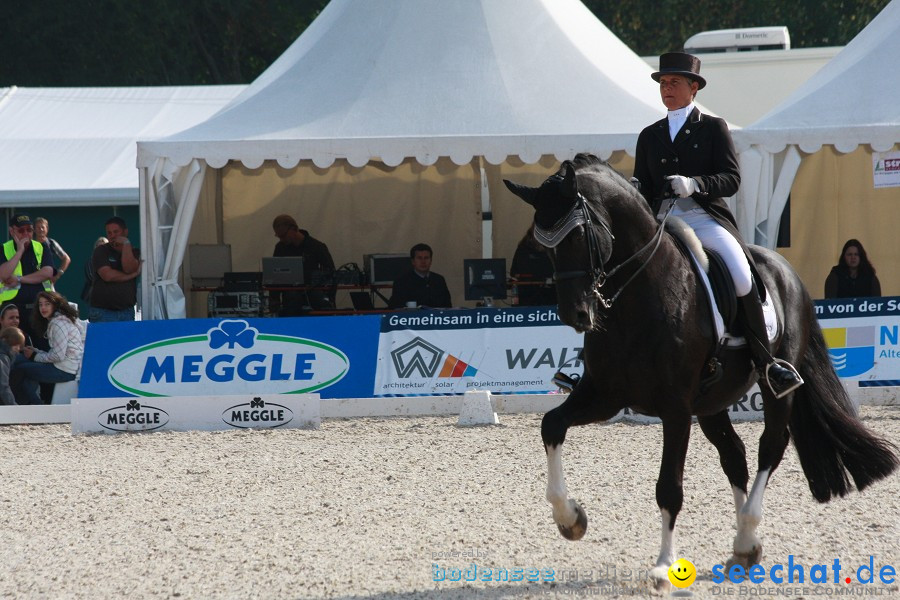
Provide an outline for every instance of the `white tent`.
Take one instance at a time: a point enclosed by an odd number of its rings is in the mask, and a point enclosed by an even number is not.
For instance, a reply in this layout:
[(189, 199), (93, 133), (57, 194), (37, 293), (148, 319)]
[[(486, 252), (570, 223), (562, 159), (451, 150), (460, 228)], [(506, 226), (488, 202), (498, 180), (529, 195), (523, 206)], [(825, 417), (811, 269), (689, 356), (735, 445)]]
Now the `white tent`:
[(0, 206), (136, 205), (139, 199), (137, 174), (135, 170), (136, 141), (169, 135), (203, 121), (230, 102), (246, 85), (222, 86), (102, 88), (0, 88), (0, 195)]
[[(892, 0), (871, 23), (837, 55), (782, 103), (760, 119), (733, 135), (741, 161), (742, 183), (738, 196), (741, 212), (737, 217), (746, 238), (771, 248), (775, 246), (780, 218), (804, 154), (818, 153), (826, 144), (839, 154), (853, 153), (860, 145), (867, 145), (873, 152), (886, 152), (900, 141), (900, 77), (894, 61), (900, 54), (900, 0)], [(839, 248), (828, 248), (829, 257), (838, 253)]]
[[(541, 161), (533, 170), (544, 178), (553, 162), (587, 150), (606, 158), (633, 154), (638, 131), (665, 113), (647, 64), (622, 43), (577, 0), (390, 0), (333, 0), (318, 18), (266, 72), (219, 114), (192, 128), (162, 140), (138, 143), (144, 252), (143, 307), (148, 319), (185, 316), (184, 296), (178, 280), (187, 241), (226, 242), (247, 268), (274, 244), (269, 225), (277, 212), (292, 212), (315, 236), (329, 243), (337, 263), (376, 250), (406, 251), (414, 242), (427, 241), (435, 247), (435, 270), (490, 251), (490, 241), (481, 239), (482, 222), (493, 211), (495, 248), (502, 206), (500, 178)], [(360, 246), (359, 237), (381, 232), (378, 248)], [(503, 236), (514, 241), (525, 231), (525, 219), (510, 218), (522, 227)], [(404, 189), (386, 184), (404, 182)]]

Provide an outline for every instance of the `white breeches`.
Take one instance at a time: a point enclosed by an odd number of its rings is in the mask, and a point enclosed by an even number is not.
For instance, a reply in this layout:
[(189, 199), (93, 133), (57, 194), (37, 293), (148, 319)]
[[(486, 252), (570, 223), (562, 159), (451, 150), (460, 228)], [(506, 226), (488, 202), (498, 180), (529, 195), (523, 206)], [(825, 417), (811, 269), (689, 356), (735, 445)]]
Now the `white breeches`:
[(696, 207), (686, 210), (681, 210), (677, 205), (671, 214), (680, 218), (693, 228), (704, 247), (711, 249), (719, 254), (726, 264), (733, 280), (737, 297), (748, 295), (752, 288), (752, 275), (748, 261), (737, 239), (702, 208)]

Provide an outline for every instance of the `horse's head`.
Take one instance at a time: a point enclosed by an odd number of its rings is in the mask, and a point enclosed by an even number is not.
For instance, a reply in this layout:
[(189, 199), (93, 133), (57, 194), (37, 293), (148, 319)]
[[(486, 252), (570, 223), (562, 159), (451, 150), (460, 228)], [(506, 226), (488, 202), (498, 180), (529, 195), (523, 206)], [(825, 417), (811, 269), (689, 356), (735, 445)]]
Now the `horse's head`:
[[(611, 255), (614, 238), (600, 207), (590, 206), (584, 194), (594, 194), (597, 190), (591, 189), (580, 191), (575, 162), (565, 161), (559, 171), (544, 181), (539, 188), (531, 188), (503, 180), (508, 189), (535, 208), (534, 235), (537, 241), (546, 247), (554, 266), (560, 317), (566, 324), (581, 332), (593, 329), (598, 313), (599, 288), (605, 279), (604, 265)], [(594, 187), (586, 181), (582, 184), (589, 189)]]

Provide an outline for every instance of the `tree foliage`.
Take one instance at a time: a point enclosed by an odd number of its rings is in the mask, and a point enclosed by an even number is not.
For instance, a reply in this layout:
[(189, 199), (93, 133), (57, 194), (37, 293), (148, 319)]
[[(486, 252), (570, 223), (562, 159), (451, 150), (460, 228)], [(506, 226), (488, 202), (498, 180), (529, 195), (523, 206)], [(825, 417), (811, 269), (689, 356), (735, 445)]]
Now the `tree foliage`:
[(787, 26), (791, 37), (792, 47), (842, 46), (858, 34), (891, 0), (697, 0), (686, 2), (682, 0), (583, 0), (585, 5), (619, 38), (641, 56), (656, 55), (667, 51), (680, 50), (687, 39), (697, 33), (710, 30), (767, 26)]
[[(248, 83), (257, 77), (304, 31), (329, 0), (141, 0), (136, 2), (117, 0), (3, 0), (0, 4), (0, 86), (120, 86)], [(771, 25), (788, 25), (794, 47), (843, 45), (855, 36), (890, 0), (691, 0), (582, 0), (607, 27), (642, 57), (681, 48), (687, 37), (704, 30)]]

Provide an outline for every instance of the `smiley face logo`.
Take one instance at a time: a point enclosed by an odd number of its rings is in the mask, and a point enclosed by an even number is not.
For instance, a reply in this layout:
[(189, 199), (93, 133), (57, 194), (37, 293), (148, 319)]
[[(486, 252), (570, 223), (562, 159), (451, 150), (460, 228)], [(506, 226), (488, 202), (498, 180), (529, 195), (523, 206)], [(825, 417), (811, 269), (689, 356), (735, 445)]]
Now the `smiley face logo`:
[(668, 571), (668, 577), (673, 586), (680, 588), (687, 588), (695, 581), (697, 572), (695, 566), (689, 561), (682, 558), (671, 564)]

